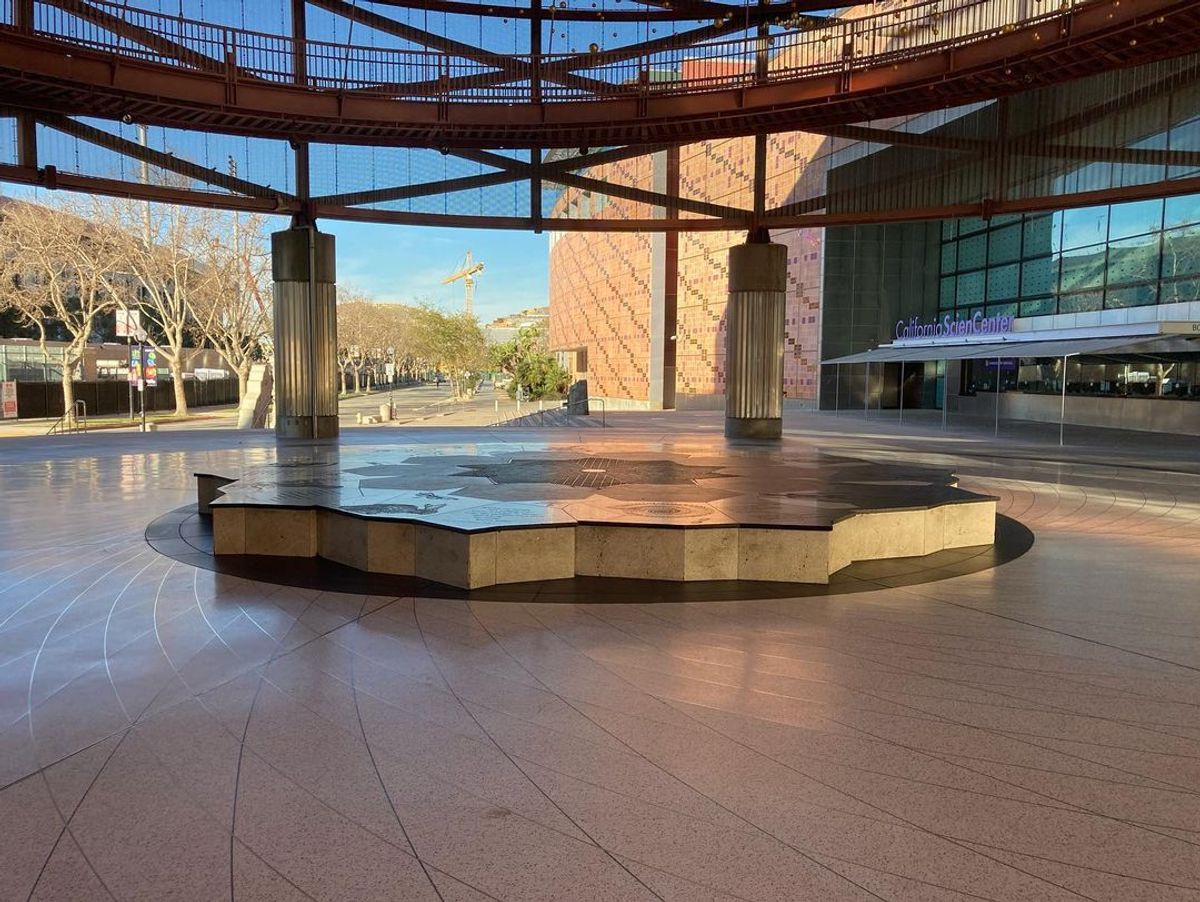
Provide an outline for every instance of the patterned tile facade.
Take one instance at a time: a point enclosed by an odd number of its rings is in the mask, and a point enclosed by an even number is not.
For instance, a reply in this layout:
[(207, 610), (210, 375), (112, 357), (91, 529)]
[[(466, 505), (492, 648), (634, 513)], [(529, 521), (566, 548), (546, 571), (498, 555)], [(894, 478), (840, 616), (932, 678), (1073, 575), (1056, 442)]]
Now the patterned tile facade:
[[(650, 334), (650, 298), (654, 275), (650, 235), (562, 233), (553, 240), (550, 258), (552, 347), (560, 348), (588, 347), (589, 390), (595, 395), (644, 402), (649, 398)], [(687, 406), (690, 398), (723, 395), (729, 248), (745, 239), (737, 232), (695, 232), (680, 235), (678, 258), (678, 316), (676, 352), (677, 406)], [(819, 355), (822, 229), (795, 229), (773, 233), (772, 239), (788, 246), (785, 383), (785, 397), (810, 401), (816, 398)], [(753, 139), (741, 138), (687, 145), (680, 152), (680, 195), (743, 208), (752, 205)], [(821, 193), (829, 142), (817, 136), (796, 133), (769, 137), (768, 207)], [(596, 169), (595, 176), (650, 188), (652, 171), (648, 159)], [(600, 218), (645, 216), (647, 206), (613, 198), (599, 213)], [(578, 191), (566, 191), (554, 213), (589, 207)]]
[[(594, 395), (645, 401), (649, 392), (651, 265), (651, 234), (611, 233), (559, 233), (551, 236), (550, 295), (551, 300), (550, 343), (554, 349), (587, 348), (589, 390)], [(648, 205), (567, 189), (555, 206), (554, 215), (585, 216), (602, 219), (640, 218), (650, 215)], [(596, 168), (591, 173), (594, 177), (643, 189), (652, 188), (652, 167), (650, 158), (639, 158)]]

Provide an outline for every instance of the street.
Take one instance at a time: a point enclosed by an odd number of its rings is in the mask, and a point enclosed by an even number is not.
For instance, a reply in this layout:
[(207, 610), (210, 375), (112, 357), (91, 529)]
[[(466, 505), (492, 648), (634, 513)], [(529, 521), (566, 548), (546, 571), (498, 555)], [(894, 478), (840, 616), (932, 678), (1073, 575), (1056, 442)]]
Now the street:
[[(340, 424), (342, 428), (385, 428), (397, 426), (486, 426), (517, 415), (516, 402), (487, 382), (471, 400), (456, 403), (446, 382), (441, 385), (423, 384), (396, 387), (393, 392), (385, 389), (342, 397), (339, 403)], [(158, 431), (229, 429), (236, 427), (237, 406), (222, 407), (193, 409), (186, 420), (176, 421), (159, 413), (152, 418)], [(0, 437), (44, 435), (54, 421), (40, 419), (0, 423)], [(389, 423), (371, 424), (364, 427), (359, 422), (359, 417), (378, 416), (381, 406), (390, 400), (395, 404), (395, 420)], [(105, 426), (104, 431), (138, 431), (138, 426)], [(538, 403), (522, 404), (522, 413), (538, 410)], [(559, 401), (545, 402), (546, 406), (557, 406)], [(103, 417), (105, 424), (111, 423), (114, 417)]]
[[(386, 389), (342, 398), (339, 407), (341, 428), (351, 428), (359, 425), (358, 416), (378, 416), (381, 405), (387, 404), (390, 398), (395, 407), (395, 419), (390, 423), (377, 424), (377, 428), (392, 426), (486, 426), (517, 415), (516, 403), (503, 391), (498, 391), (491, 382), (484, 384), (476, 395), (469, 400), (458, 402), (453, 399), (449, 385), (445, 382), (440, 386), (427, 384), (398, 387), (392, 393)], [(537, 402), (522, 404), (522, 413), (537, 409)], [(554, 401), (545, 404), (555, 406), (560, 402)]]

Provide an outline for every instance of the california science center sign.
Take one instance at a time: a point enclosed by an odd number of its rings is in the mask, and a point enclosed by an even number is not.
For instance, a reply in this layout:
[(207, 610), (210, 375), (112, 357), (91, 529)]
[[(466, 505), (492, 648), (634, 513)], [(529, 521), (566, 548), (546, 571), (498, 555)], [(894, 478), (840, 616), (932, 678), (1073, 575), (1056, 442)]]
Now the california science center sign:
[(1013, 316), (984, 316), (982, 312), (978, 312), (970, 319), (954, 319), (948, 314), (941, 319), (930, 322), (921, 322), (915, 315), (907, 321), (901, 320), (896, 323), (895, 340), (958, 338), (999, 335), (1010, 332), (1014, 321)]

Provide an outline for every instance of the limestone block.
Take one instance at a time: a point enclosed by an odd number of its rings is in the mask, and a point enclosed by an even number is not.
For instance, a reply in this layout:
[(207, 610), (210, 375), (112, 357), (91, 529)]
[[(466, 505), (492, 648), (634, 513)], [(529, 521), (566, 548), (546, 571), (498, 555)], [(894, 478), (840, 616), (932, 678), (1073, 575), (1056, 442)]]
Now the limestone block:
[(739, 561), (738, 556), (738, 528), (693, 528), (684, 530), (684, 579), (689, 581), (700, 580), (733, 580), (738, 578)]
[(738, 578), (748, 580), (808, 582), (813, 583), (828, 583), (829, 571), (831, 530), (814, 529), (766, 529), (741, 527), (738, 531)]
[(551, 527), (507, 530), (495, 532), (496, 545), (495, 560), (495, 583), (511, 583), (535, 580), (568, 579), (575, 575), (575, 526)]
[(414, 528), (415, 576), (462, 588), (477, 588), (496, 584), (496, 532), (466, 533), (417, 524)]
[(214, 554), (246, 554), (245, 530), (246, 526), (245, 508), (216, 506), (212, 509)]
[(944, 506), (943, 548), (955, 548), (992, 544), (995, 540), (996, 502), (993, 500), (948, 505)]
[(632, 526), (598, 526), (589, 524), (575, 527), (575, 572), (581, 576), (617, 576), (629, 579), (669, 579), (682, 580), (684, 576), (684, 529), (679, 529)]
[(860, 561), (925, 555), (925, 509), (919, 510), (866, 512), (840, 521), (834, 525), (832, 541), (835, 549), (830, 560)]
[(924, 553), (928, 555), (945, 549), (944, 539), (946, 511), (949, 505), (940, 505), (926, 509), (924, 518), (925, 532)]
[(321, 557), (361, 570), (368, 570), (368, 522), (363, 519), (327, 510), (320, 510), (318, 514), (318, 552)]
[(415, 573), (414, 554), (414, 525), (407, 523), (370, 520), (367, 529), (367, 571), (400, 575), (411, 575)]
[(267, 426), (268, 412), (272, 402), (273, 386), (273, 373), (271, 367), (266, 364), (254, 364), (251, 368), (247, 383), (246, 394), (239, 403), (237, 429), (257, 429)]
[(279, 508), (260, 508), (246, 507), (245, 512), (245, 553), (278, 556), (313, 557), (317, 554), (317, 544), (316, 511), (311, 509), (303, 510)]

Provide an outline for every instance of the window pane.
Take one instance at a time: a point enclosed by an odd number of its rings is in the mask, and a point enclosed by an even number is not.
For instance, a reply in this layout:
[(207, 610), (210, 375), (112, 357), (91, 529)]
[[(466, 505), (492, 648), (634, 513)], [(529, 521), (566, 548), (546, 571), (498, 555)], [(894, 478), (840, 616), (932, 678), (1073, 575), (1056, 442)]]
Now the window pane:
[(1108, 289), (1106, 293), (1105, 308), (1119, 308), (1152, 305), (1158, 301), (1158, 287), (1156, 283)]
[[(1117, 163), (1114, 166), (1114, 186), (1143, 185), (1162, 180), (1166, 176), (1167, 168), (1162, 164)], [(1162, 131), (1142, 140), (1132, 143), (1130, 147), (1138, 149), (1167, 149), (1167, 133)]]
[(1164, 227), (1168, 229), (1184, 225), (1200, 222), (1200, 195), (1185, 195), (1180, 197), (1168, 198), (1165, 203), (1165, 214)]
[(971, 269), (983, 266), (986, 260), (986, 234), (979, 234), (959, 241), (958, 266), (959, 270)]
[(1108, 219), (1108, 207), (1097, 207), (1063, 211), (1063, 225), (1062, 248), (1066, 250), (1082, 247), (1105, 241), (1107, 237)]
[(949, 240), (955, 238), (957, 235), (957, 228), (958, 224), (957, 220), (942, 220), (942, 236), (943, 240)]
[(982, 303), (984, 299), (984, 271), (979, 271), (958, 276), (957, 281), (957, 305), (961, 307)]
[(1162, 220), (1162, 199), (1113, 205), (1110, 214), (1110, 241), (1148, 233), (1160, 229)]
[(987, 287), (989, 303), (996, 301), (1006, 301), (1017, 297), (1018, 293), (1020, 267), (1016, 263), (1011, 265), (994, 267), (988, 270)]
[(986, 315), (991, 316), (1017, 316), (1018, 304), (1014, 303), (998, 304), (994, 305), (989, 303), (986, 309)]
[(957, 250), (957, 242), (947, 242), (942, 245), (941, 256), (941, 273), (950, 273), (954, 272), (956, 268)]
[(1028, 261), (1022, 265), (1022, 276), (1021, 295), (1026, 296), (1049, 294), (1056, 289), (1055, 280), (1054, 260), (1048, 256), (1040, 259)]
[(1062, 256), (1059, 292), (1064, 293), (1085, 288), (1102, 287), (1104, 282), (1106, 255), (1106, 245), (1103, 244), (1064, 252)]
[(1163, 236), (1162, 265), (1162, 275), (1165, 280), (1200, 273), (1200, 226), (1194, 225), (1165, 232)]
[(982, 231), (987, 228), (987, 223), (983, 220), (979, 218), (964, 218), (959, 221), (959, 235), (966, 235)]
[(940, 281), (939, 304), (939, 308), (945, 310), (953, 308), (955, 303), (955, 278), (951, 276), (949, 277), (943, 277)]
[(1180, 280), (1168, 282), (1164, 281), (1161, 288), (1161, 303), (1170, 303), (1200, 300), (1200, 279), (1192, 278), (1186, 278)]
[(1155, 281), (1159, 278), (1159, 233), (1111, 242), (1108, 250), (1107, 280), (1108, 284)]
[[(1173, 128), (1171, 128), (1169, 136), (1169, 145), (1171, 150), (1200, 150), (1200, 116)], [(1175, 166), (1168, 169), (1168, 178), (1182, 178), (1200, 174), (1200, 167), (1191, 167)]]
[(988, 262), (992, 264), (1003, 263), (1019, 259), (1021, 252), (1021, 227), (1018, 223), (991, 232), (989, 238)]
[(1064, 295), (1059, 298), (1059, 313), (1065, 313), (1088, 312), (1102, 309), (1103, 292), (1099, 291), (1090, 291), (1069, 295)]
[(1067, 194), (1107, 188), (1112, 186), (1112, 171), (1113, 167), (1111, 163), (1092, 163), (1073, 170), (1056, 179), (1056, 193)]
[(1023, 300), (1020, 304), (1020, 317), (1052, 314), (1056, 312), (1056, 299), (1051, 297)]
[(1023, 257), (1030, 257), (1038, 256), (1050, 253), (1052, 249), (1051, 238), (1052, 227), (1054, 220), (1049, 216), (1040, 216), (1027, 220), (1024, 226), (1024, 238)]

